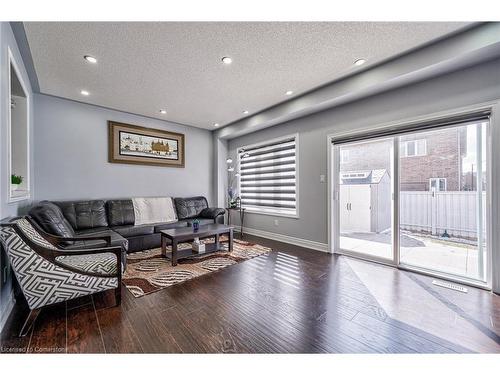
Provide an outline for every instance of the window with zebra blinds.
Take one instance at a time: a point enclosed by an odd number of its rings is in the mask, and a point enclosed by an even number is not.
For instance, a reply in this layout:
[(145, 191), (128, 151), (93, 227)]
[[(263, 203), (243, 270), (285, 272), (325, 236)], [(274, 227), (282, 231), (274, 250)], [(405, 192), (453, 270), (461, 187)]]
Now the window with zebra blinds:
[(292, 135), (254, 145), (243, 147), (238, 150), (238, 156), (240, 165), (239, 188), (241, 196), (241, 205), (249, 211), (290, 216), (298, 216), (297, 196), (298, 186), (298, 167), (297, 163), (298, 145), (298, 135)]

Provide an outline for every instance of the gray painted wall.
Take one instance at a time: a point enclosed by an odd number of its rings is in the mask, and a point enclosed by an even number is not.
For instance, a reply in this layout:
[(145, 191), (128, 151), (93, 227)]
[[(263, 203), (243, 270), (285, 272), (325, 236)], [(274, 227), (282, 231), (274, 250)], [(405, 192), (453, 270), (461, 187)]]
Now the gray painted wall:
[[(10, 185), (8, 150), (8, 139), (7, 135), (9, 95), (8, 77), (9, 71), (8, 49), (9, 47), (20, 70), (21, 79), (24, 81), (30, 96), (30, 134), (33, 135), (33, 121), (32, 92), (29, 80), (13, 34), (9, 23), (5, 22), (0, 22), (0, 219), (16, 215), (23, 212), (24, 208), (32, 203), (29, 200), (15, 203), (8, 203), (8, 197)], [(8, 263), (3, 261), (3, 257), (0, 266), (1, 281), (0, 296), (0, 326), (4, 321), (9, 311), (12, 294), (12, 289), (10, 275), (10, 269)], [(31, 191), (33, 192), (34, 183), (33, 168), (33, 163), (31, 163)], [(31, 152), (31, 162), (33, 159), (33, 152)], [(30, 144), (31, 150), (33, 149), (33, 144)]]
[[(238, 147), (294, 133), (299, 133), (299, 211), (300, 217), (297, 219), (247, 213), (244, 226), (252, 228), (327, 244), (327, 183), (320, 183), (320, 174), (327, 174), (327, 135), (337, 132), (367, 128), (391, 122), (471, 105), (500, 98), (500, 59), (453, 73), (371, 97), (339, 107), (302, 118), (246, 135), (229, 141), (229, 155), (235, 158)], [(279, 226), (274, 225), (274, 219), (279, 219)]]
[[(94, 198), (114, 198), (138, 196), (181, 196), (204, 195), (212, 202), (212, 135), (210, 131), (148, 118), (40, 94), (34, 96), (35, 112), (35, 156), (36, 200), (64, 200)], [(178, 168), (108, 163), (108, 120), (178, 132), (185, 134), (185, 168)]]

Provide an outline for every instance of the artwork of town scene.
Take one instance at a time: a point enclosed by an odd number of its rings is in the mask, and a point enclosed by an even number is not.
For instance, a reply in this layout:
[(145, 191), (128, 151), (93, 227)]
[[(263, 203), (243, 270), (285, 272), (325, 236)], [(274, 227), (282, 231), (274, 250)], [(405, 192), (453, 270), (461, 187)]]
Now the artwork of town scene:
[(120, 131), (120, 154), (128, 156), (139, 156), (159, 159), (178, 160), (178, 140), (173, 139), (143, 135)]

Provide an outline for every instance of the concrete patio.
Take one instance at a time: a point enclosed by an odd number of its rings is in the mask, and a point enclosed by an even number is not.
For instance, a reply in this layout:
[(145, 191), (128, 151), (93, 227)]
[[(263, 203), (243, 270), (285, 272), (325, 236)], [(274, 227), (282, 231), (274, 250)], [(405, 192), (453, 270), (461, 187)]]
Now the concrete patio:
[[(479, 278), (478, 269), (478, 254), (477, 247), (469, 244), (460, 243), (441, 238), (427, 236), (406, 232), (401, 235), (401, 252), (400, 259), (401, 263), (477, 279)], [(385, 233), (343, 233), (340, 239), (340, 247), (346, 250), (352, 251), (372, 256), (381, 257), (387, 259), (392, 259), (392, 240), (390, 231)]]

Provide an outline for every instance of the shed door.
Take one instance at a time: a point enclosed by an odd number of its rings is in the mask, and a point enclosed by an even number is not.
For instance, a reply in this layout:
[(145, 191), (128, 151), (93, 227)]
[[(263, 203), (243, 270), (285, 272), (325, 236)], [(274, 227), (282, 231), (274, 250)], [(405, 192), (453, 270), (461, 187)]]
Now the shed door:
[(371, 196), (370, 185), (350, 185), (349, 194), (350, 205), (349, 207), (350, 223), (351, 231), (356, 232), (371, 232)]
[(340, 185), (340, 219), (342, 231), (349, 232), (369, 232), (370, 230), (371, 218), (370, 199), (370, 185)]

